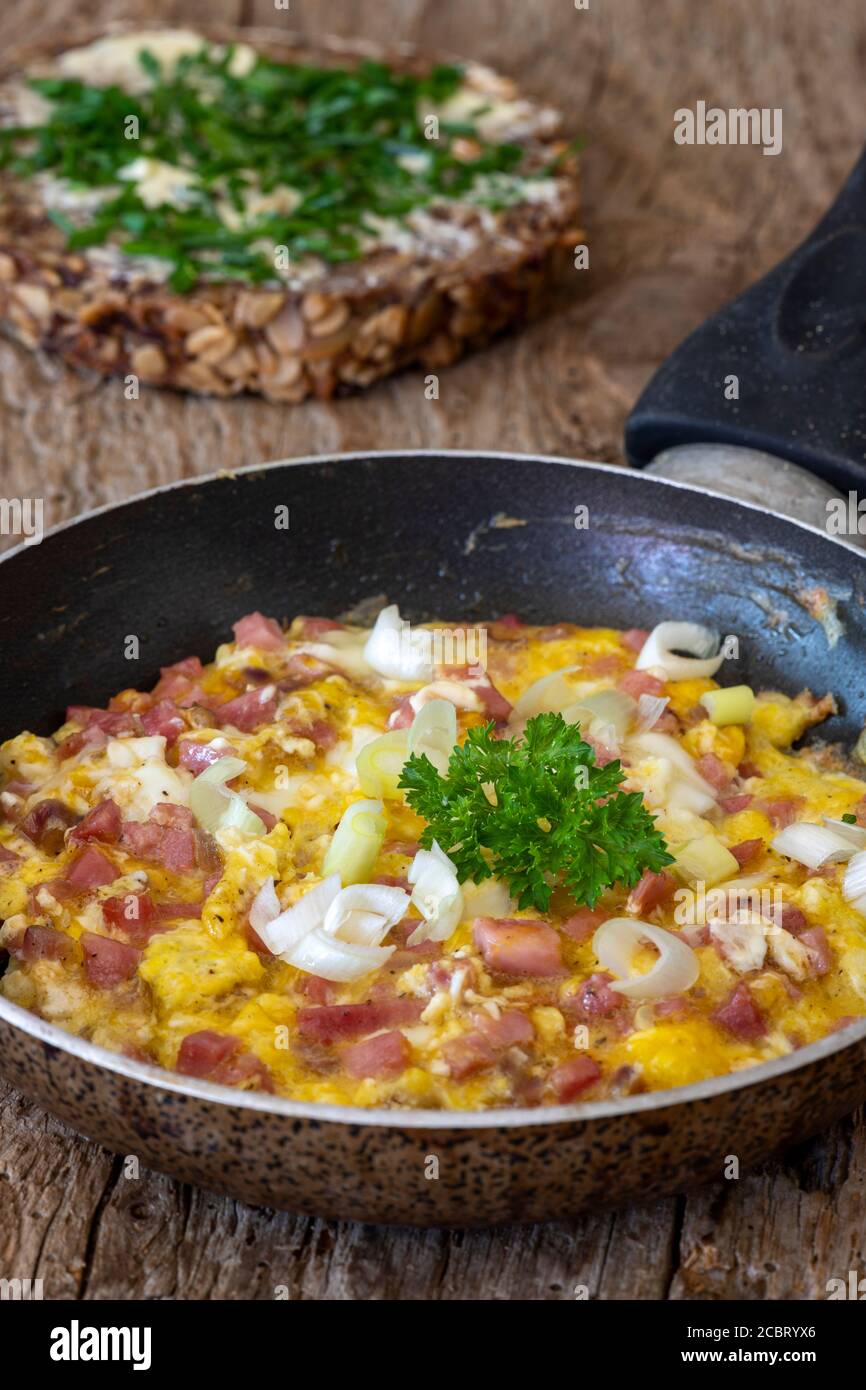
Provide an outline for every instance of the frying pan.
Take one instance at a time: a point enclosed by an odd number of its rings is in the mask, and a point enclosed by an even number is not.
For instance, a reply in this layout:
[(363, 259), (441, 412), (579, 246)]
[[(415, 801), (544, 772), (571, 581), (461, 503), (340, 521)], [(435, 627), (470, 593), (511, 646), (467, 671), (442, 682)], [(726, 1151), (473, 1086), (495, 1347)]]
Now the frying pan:
[[(513, 610), (532, 621), (648, 627), (665, 617), (691, 616), (741, 638), (732, 680), (766, 687), (831, 689), (841, 700), (822, 736), (852, 744), (866, 720), (866, 557), (852, 545), (767, 510), (629, 470), (552, 458), (426, 452), (324, 457), (272, 464), (163, 488), (57, 528), (38, 546), (20, 547), (0, 561), (0, 630), (6, 677), (0, 690), (0, 737), (25, 727), (46, 734), (59, 725), (69, 698), (100, 705), (118, 688), (155, 682), (159, 667), (194, 652), (207, 659), (242, 611), (337, 614), (380, 594), (398, 601), (409, 619), (480, 619)], [(181, 1077), (107, 1052), (0, 999), (0, 1070), (14, 1086), (85, 1135), (150, 1166), (250, 1202), (326, 1216), (392, 1223), (463, 1225), (562, 1218), (601, 1203), (653, 1198), (720, 1175), (730, 1154), (747, 1166), (825, 1126), (866, 1098), (866, 1019), (774, 1062), (674, 1090), (576, 1105), (467, 1114), (346, 1108), (287, 1100)], [(842, 630), (837, 640), (809, 613), (807, 592), (818, 585), (834, 598)], [(127, 634), (139, 637), (140, 659), (132, 665), (123, 655)], [(274, 528), (275, 507), (289, 507), (290, 530)], [(575, 527), (575, 507), (589, 508), (589, 529)]]

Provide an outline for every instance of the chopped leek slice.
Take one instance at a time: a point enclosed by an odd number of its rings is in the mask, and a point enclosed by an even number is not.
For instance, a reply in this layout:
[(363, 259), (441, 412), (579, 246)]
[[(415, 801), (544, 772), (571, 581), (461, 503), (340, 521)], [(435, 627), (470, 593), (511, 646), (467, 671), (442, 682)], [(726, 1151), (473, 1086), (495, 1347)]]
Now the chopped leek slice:
[(451, 754), (457, 742), (457, 716), (454, 704), (447, 700), (434, 699), (421, 706), (414, 719), (408, 733), (408, 749), (410, 753), (426, 756), (441, 775), (445, 775)]
[(364, 746), (359, 752), (356, 762), (359, 784), (366, 797), (384, 799), (398, 799), (403, 795), (398, 786), (399, 779), (410, 748), (407, 730), (399, 729), (387, 732)]
[(701, 881), (709, 887), (730, 878), (739, 871), (739, 864), (735, 856), (711, 833), (687, 842), (675, 852), (674, 871), (682, 881), (695, 883)]
[(751, 720), (755, 703), (754, 691), (748, 685), (739, 685), (705, 692), (700, 697), (700, 702), (706, 708), (709, 718), (713, 724), (719, 727), (734, 724), (748, 724)]
[(233, 828), (252, 835), (264, 835), (267, 829), (261, 818), (249, 809), (242, 797), (225, 786), (226, 782), (233, 779), (245, 770), (247, 764), (237, 757), (226, 757), (217, 760), (196, 777), (190, 789), (189, 798), (190, 809), (201, 827), (211, 834), (227, 829)]
[(387, 824), (381, 800), (361, 800), (351, 804), (344, 813), (335, 832), (324, 860), (323, 875), (339, 874), (343, 886), (368, 881), (384, 841)]

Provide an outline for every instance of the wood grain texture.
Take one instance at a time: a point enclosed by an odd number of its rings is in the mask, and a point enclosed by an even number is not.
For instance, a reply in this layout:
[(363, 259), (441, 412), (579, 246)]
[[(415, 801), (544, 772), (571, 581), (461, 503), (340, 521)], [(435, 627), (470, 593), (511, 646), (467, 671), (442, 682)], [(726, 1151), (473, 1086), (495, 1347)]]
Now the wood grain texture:
[[(442, 374), (440, 400), (425, 401), (420, 376), (410, 373), (354, 400), (287, 408), (256, 400), (206, 401), (153, 392), (127, 403), (119, 383), (72, 376), (57, 364), (0, 341), (0, 463), (4, 496), (44, 496), (48, 522), (159, 483), (273, 457), (379, 447), (495, 447), (619, 461), (624, 418), (648, 375), (685, 333), (793, 247), (829, 202), (858, 153), (863, 136), (862, 67), (866, 49), (866, 15), (859, 0), (836, 0), (831, 13), (811, 0), (726, 0), (724, 7), (685, 0), (591, 0), (586, 12), (566, 0), (291, 0), (288, 12), (262, 0), (89, 0), (74, 6), (74, 19), (159, 17), (194, 24), (196, 15), (388, 41), (401, 39), (490, 62), (569, 111), (571, 128), (585, 136), (584, 207), (592, 263), (551, 318)], [(387, 1231), (251, 1210), (149, 1173), (129, 1180), (119, 1160), (65, 1130), (0, 1085), (0, 1277), (43, 1277), (46, 1298), (272, 1298), (280, 1286), (294, 1299), (571, 1299), (580, 1285), (595, 1299), (821, 1298), (828, 1278), (866, 1271), (863, 1227), (866, 1135), (859, 1115), (768, 1168), (695, 1195), (570, 1223), (473, 1233)], [(674, 111), (702, 97), (710, 104), (782, 107), (784, 153), (769, 159), (754, 148), (679, 148), (672, 139)], [(0, 16), (0, 44), (18, 42), (53, 23), (40, 0), (20, 0)]]

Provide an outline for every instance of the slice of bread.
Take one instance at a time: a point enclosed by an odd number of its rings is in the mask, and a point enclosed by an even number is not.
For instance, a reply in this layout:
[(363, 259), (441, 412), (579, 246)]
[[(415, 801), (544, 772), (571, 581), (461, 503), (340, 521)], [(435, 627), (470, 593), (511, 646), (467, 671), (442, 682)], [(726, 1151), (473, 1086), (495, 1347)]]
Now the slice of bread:
[[(522, 151), (507, 206), (490, 206), (467, 198), (437, 201), (412, 210), (407, 218), (379, 222), (356, 258), (334, 263), (308, 255), (262, 285), (231, 278), (200, 278), (190, 289), (178, 291), (166, 280), (166, 263), (128, 255), (110, 243), (69, 251), (66, 232), (49, 217), (59, 180), (47, 174), (17, 174), (8, 166), (0, 170), (0, 321), (23, 344), (59, 354), (71, 364), (160, 386), (226, 396), (247, 391), (289, 403), (365, 387), (412, 362), (434, 372), (506, 327), (538, 311), (581, 234), (577, 229), (576, 160), (562, 139), (559, 113), (518, 95), (513, 82), (475, 64), (463, 65), (459, 99), (484, 143), (519, 145)], [(204, 43), (250, 45), (270, 61), (346, 69), (372, 58), (401, 74), (424, 75), (434, 63), (416, 52), (334, 40), (314, 46), (287, 34), (203, 25), (194, 30)], [(68, 72), (69, 52), (104, 37), (131, 36), (128, 26), (104, 32), (80, 31), (63, 42), (7, 54), (0, 77), (0, 126), (32, 121), (24, 79)], [(74, 74), (95, 85), (107, 84), (98, 49), (73, 59)], [(481, 147), (466, 137), (457, 148), (470, 161)], [(94, 213), (86, 203), (70, 214), (80, 226)], [(172, 31), (149, 26), (151, 41)]]

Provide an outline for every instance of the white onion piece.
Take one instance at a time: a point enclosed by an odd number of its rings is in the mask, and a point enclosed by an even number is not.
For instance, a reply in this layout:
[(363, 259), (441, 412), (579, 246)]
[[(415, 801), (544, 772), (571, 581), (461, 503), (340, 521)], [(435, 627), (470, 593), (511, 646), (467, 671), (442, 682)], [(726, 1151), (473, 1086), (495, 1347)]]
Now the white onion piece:
[(468, 711), (480, 711), (483, 707), (482, 702), (476, 690), (465, 682), (442, 678), (424, 686), (409, 697), (409, 703), (416, 714), (426, 705), (433, 701), (446, 701), (456, 708)]
[(343, 941), (336, 937), (326, 934), (322, 928), (316, 928), (310, 932), (290, 951), (283, 955), (283, 959), (302, 971), (336, 982), (353, 982), (384, 965), (394, 951), (394, 946), (381, 947), (361, 945)]
[(333, 899), (324, 917), (322, 928), (327, 935), (338, 936), (342, 941), (366, 946), (379, 945), (389, 929), (404, 917), (409, 907), (410, 896), (399, 887), (379, 884), (355, 884), (345, 888)]
[[(601, 965), (620, 978), (609, 987), (631, 998), (645, 999), (683, 993), (695, 983), (699, 975), (699, 963), (694, 951), (679, 937), (664, 929), (637, 919), (621, 917), (609, 919), (598, 928), (593, 937), (593, 949)], [(658, 949), (659, 957), (648, 972), (630, 978), (632, 964), (637, 953), (647, 941)]]
[(381, 800), (363, 799), (350, 804), (342, 816), (325, 856), (323, 868), (324, 875), (337, 874), (344, 885), (368, 880), (384, 841), (387, 824)]
[(826, 863), (849, 860), (856, 849), (851, 841), (828, 827), (808, 822), (800, 822), (785, 827), (771, 840), (771, 847), (779, 853), (804, 865), (815, 871)]
[(447, 700), (438, 698), (423, 704), (416, 714), (408, 732), (408, 748), (410, 754), (425, 755), (441, 775), (445, 775), (451, 754), (457, 742), (457, 719), (455, 705)]
[(246, 769), (246, 763), (240, 758), (228, 756), (219, 759), (195, 777), (189, 792), (189, 807), (201, 827), (210, 834), (230, 828), (235, 828), (246, 833), (260, 836), (266, 834), (266, 826), (259, 816), (250, 810), (241, 796), (224, 785)]
[(853, 855), (848, 863), (843, 880), (843, 897), (854, 906), (857, 911), (866, 913), (866, 850)]
[[(719, 649), (719, 633), (697, 623), (669, 621), (657, 625), (650, 634), (639, 654), (636, 663), (636, 669), (660, 669), (667, 679), (679, 680), (712, 677), (724, 661), (724, 655)], [(687, 656), (676, 655), (680, 651), (692, 654)]]
[(767, 949), (767, 937), (763, 920), (747, 912), (740, 912), (724, 920), (713, 920), (709, 927), (711, 937), (718, 945), (726, 961), (737, 973), (744, 974), (763, 967)]
[(507, 918), (514, 915), (518, 908), (505, 883), (495, 878), (488, 878), (477, 884), (469, 879), (460, 886), (464, 902), (464, 915), (467, 919), (477, 917)]
[(561, 712), (566, 723), (579, 723), (585, 731), (598, 741), (610, 745), (618, 745), (624, 737), (635, 715), (637, 707), (635, 700), (625, 692), (616, 690), (603, 690), (580, 698)]
[[(332, 875), (311, 889), (291, 907), (272, 920), (253, 927), (272, 954), (283, 956), (294, 947), (308, 933), (321, 925), (327, 911), (340, 891), (340, 876)], [(260, 890), (251, 910), (256, 909), (260, 921), (266, 898), (259, 902), (264, 890)], [(273, 881), (269, 880), (272, 888)]]
[(416, 681), (429, 682), (435, 673), (430, 659), (431, 634), (423, 630), (412, 631), (409, 624), (402, 621), (397, 605), (390, 605), (381, 611), (365, 645), (363, 653), (367, 665), (383, 677), (403, 681)]
[(276, 894), (273, 878), (269, 878), (258, 892), (251, 905), (249, 913), (249, 922), (254, 931), (259, 934), (274, 920), (281, 914), (282, 909)]
[(369, 633), (365, 630), (354, 631), (334, 629), (329, 631), (318, 640), (299, 642), (298, 651), (309, 655), (351, 677), (362, 677), (371, 675), (371, 669), (364, 655), (364, 649)]
[(669, 703), (669, 698), (640, 694), (638, 701), (636, 728), (638, 733), (650, 731), (655, 725)]
[(572, 666), (565, 668), (542, 677), (533, 683), (523, 692), (514, 705), (509, 722), (517, 723), (544, 712), (558, 712), (575, 703), (577, 695), (577, 682), (569, 682), (568, 677), (580, 668)]
[(430, 852), (422, 849), (417, 852), (407, 873), (408, 880), (413, 886), (411, 901), (421, 914), (423, 920), (407, 939), (407, 945), (414, 946), (426, 940), (443, 941), (451, 935), (463, 916), (463, 898), (455, 867), (434, 840)]
[(709, 795), (715, 802), (715, 790), (699, 773), (695, 763), (686, 749), (671, 735), (649, 731), (636, 735), (628, 741), (629, 748), (649, 757), (668, 759), (688, 779), (690, 783)]
[(825, 825), (843, 838), (848, 840), (855, 849), (866, 849), (866, 827), (856, 824), (849, 823), (842, 820), (823, 816), (822, 818)]

